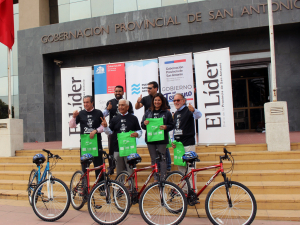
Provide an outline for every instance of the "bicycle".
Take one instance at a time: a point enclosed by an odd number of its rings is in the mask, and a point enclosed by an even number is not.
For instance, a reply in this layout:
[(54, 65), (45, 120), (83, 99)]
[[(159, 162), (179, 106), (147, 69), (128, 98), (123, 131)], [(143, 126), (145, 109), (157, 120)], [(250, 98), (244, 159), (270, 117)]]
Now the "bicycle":
[[(187, 210), (187, 201), (181, 189), (176, 185), (172, 183), (163, 180), (161, 181), (158, 175), (158, 181), (153, 183), (147, 187), (149, 181), (154, 174), (158, 174), (158, 167), (157, 163), (162, 159), (162, 155), (158, 151), (159, 155), (156, 159), (156, 163), (150, 166), (138, 169), (137, 170), (136, 165), (141, 161), (141, 157), (136, 153), (132, 154), (127, 157), (130, 168), (133, 168), (134, 172), (130, 175), (127, 171), (123, 171), (117, 175), (116, 180), (120, 182), (126, 186), (129, 191), (131, 198), (131, 204), (139, 203), (139, 209), (142, 216), (145, 222), (152, 225), (157, 224), (179, 224), (184, 218), (186, 214)], [(148, 169), (152, 169), (152, 170), (146, 181), (139, 191), (138, 184), (138, 180), (137, 173)]]
[[(38, 154), (33, 157), (33, 162), (37, 164), (38, 170), (33, 169), (30, 174), (28, 186), (28, 195), (29, 201), (32, 206), (33, 210), (37, 216), (41, 219), (45, 221), (55, 221), (59, 219), (64, 216), (68, 209), (70, 204), (70, 197), (69, 190), (66, 184), (62, 181), (52, 176), (51, 169), (53, 170), (58, 160), (62, 158), (58, 155), (54, 155), (48, 150), (43, 149), (43, 151), (47, 153), (47, 164), (44, 171), (41, 177), (41, 164), (45, 162), (45, 158), (42, 154)], [(54, 161), (51, 168), (50, 168), (49, 158), (54, 158)], [(30, 193), (33, 191), (33, 194)]]
[[(252, 223), (256, 215), (257, 210), (257, 206), (255, 198), (251, 191), (243, 184), (229, 180), (225, 173), (233, 172), (234, 163), (234, 159), (229, 151), (223, 148), (225, 155), (220, 157), (220, 163), (218, 164), (202, 168), (195, 169), (195, 162), (199, 162), (198, 155), (194, 152), (189, 152), (196, 156), (189, 159), (183, 159), (187, 164), (187, 169), (190, 165), (191, 171), (184, 174), (179, 171), (174, 171), (167, 175), (166, 180), (173, 182), (183, 189), (187, 189), (187, 193), (186, 193), (188, 204), (192, 206), (199, 204), (199, 196), (215, 178), (220, 172), (225, 181), (216, 184), (208, 193), (205, 202), (205, 209), (207, 216), (212, 223), (216, 225), (223, 224), (241, 224), (248, 225)], [(215, 173), (201, 189), (198, 193), (196, 193), (195, 174), (197, 172), (212, 169), (219, 168)], [(223, 164), (223, 160), (231, 160), (231, 167), (228, 172), (224, 172)], [(192, 188), (189, 179), (192, 178), (193, 187)]]
[[(93, 160), (93, 156), (89, 154), (86, 154), (81, 157), (81, 162), (87, 164), (87, 170), (84, 174), (82, 171), (77, 171), (73, 174), (70, 185), (71, 197), (71, 202), (73, 207), (77, 210), (81, 209), (84, 205), (87, 200), (88, 204), (88, 209), (90, 214), (94, 221), (100, 224), (117, 224), (121, 222), (125, 219), (129, 212), (130, 206), (130, 196), (125, 186), (115, 180), (111, 180), (106, 172), (105, 161), (107, 158), (108, 160), (110, 156), (104, 151), (100, 151), (104, 156), (104, 161), (102, 165), (91, 169), (89, 167)], [(101, 170), (95, 182), (91, 188), (90, 186), (90, 180), (89, 173), (95, 170)], [(98, 182), (104, 173), (104, 180), (98, 183)], [(115, 160), (112, 158), (113, 162)]]

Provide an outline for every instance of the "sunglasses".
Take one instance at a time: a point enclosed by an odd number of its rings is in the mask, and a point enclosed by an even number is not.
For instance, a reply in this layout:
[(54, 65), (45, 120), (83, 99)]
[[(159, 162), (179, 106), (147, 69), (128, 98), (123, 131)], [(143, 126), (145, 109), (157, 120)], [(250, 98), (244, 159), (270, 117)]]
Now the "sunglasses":
[(176, 99), (178, 100), (173, 100), (173, 102), (179, 102), (183, 99)]
[(148, 90), (151, 90), (152, 88), (153, 87), (148, 87)]

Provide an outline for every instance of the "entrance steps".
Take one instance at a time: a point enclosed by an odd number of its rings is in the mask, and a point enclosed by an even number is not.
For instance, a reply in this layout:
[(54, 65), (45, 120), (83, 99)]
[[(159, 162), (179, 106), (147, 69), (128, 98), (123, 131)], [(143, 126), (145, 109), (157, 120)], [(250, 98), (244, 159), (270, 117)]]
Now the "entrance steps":
[[(232, 180), (245, 184), (253, 193), (257, 202), (257, 219), (280, 220), (299, 220), (300, 210), (300, 143), (293, 143), (291, 146), (292, 151), (284, 152), (268, 152), (266, 144), (258, 144), (227, 146), (227, 150), (232, 152), (235, 162), (233, 173), (228, 175)], [(32, 157), (38, 153), (43, 153), (42, 150), (22, 150), (16, 152), (16, 157), (0, 157), (0, 198), (4, 199), (27, 200), (27, 195), (26, 191), (30, 170), (37, 168), (32, 162)], [(65, 150), (58, 149), (50, 151), (61, 156), (64, 160), (59, 160), (52, 172), (54, 176), (62, 180), (68, 185), (74, 172), (81, 169), (79, 158), (79, 150)], [(198, 146), (196, 150), (199, 156), (201, 162), (197, 163), (197, 168), (213, 165), (218, 163), (223, 150), (223, 146)], [(210, 185), (199, 198), (200, 204), (197, 205), (198, 212), (201, 217), (206, 217), (204, 206), (206, 195), (210, 189), (214, 185), (222, 181), (222, 176), (219, 175)], [(214, 173), (216, 169), (199, 172), (197, 179), (197, 185), (199, 189), (209, 180)], [(142, 158), (142, 162), (138, 164), (138, 168), (150, 165), (150, 158), (147, 148), (139, 148), (138, 151)], [(145, 171), (138, 173), (139, 181), (139, 188), (146, 181), (150, 171)], [(190, 206), (186, 216), (190, 216), (197, 217), (196, 208)], [(91, 186), (95, 179), (93, 171), (91, 174)], [(224, 165), (225, 170), (230, 167), (229, 162), (225, 162)], [(178, 166), (172, 165), (172, 170), (176, 170)], [(138, 207), (137, 204), (132, 207)], [(170, 151), (172, 156), (172, 148)], [(113, 174), (112, 178), (116, 177)]]

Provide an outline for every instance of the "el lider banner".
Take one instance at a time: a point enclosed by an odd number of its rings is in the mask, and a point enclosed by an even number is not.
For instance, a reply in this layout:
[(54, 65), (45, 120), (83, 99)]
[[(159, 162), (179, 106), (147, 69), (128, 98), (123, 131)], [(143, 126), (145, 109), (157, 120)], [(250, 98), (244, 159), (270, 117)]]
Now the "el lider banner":
[[(126, 76), (127, 94), (127, 98), (133, 105), (134, 111), (134, 115), (137, 116), (138, 120), (141, 121), (144, 114), (144, 107), (138, 110), (135, 110), (135, 104), (138, 98), (141, 94), (143, 97), (148, 95), (147, 88), (149, 82), (154, 81), (158, 82), (158, 59), (150, 59), (148, 60), (134, 61), (125, 63)], [(143, 134), (141, 138), (137, 138), (137, 146), (146, 146), (145, 139), (145, 132), (143, 129)]]
[[(159, 57), (160, 82), (161, 88), (161, 93), (165, 96), (168, 101), (171, 108), (171, 112), (172, 114), (176, 112), (176, 109), (173, 102), (174, 97), (176, 93), (180, 93), (184, 95), (187, 101), (187, 105), (190, 103), (195, 107), (194, 91), (193, 74), (192, 53), (188, 53), (184, 54), (174, 55), (169, 56)], [(170, 137), (173, 137), (173, 132), (174, 131), (170, 132)]]
[[(115, 86), (119, 85), (123, 86), (124, 90), (125, 93), (126, 91), (125, 80), (125, 64), (123, 63), (118, 63), (114, 64), (94, 65), (94, 81), (95, 103), (95, 108), (101, 110), (102, 112), (105, 110), (107, 101), (111, 100), (111, 99), (115, 98), (114, 93)], [(104, 146), (108, 146), (108, 141), (107, 136), (106, 134), (102, 134), (102, 145)], [(106, 117), (107, 122), (109, 122), (109, 117), (110, 116)]]
[(198, 108), (202, 113), (202, 118), (199, 119), (198, 126), (199, 144), (235, 144), (234, 121), (233, 112), (232, 91), (231, 80), (230, 57), (229, 47), (220, 49), (194, 53), (194, 57), (197, 93), (197, 102)]
[(87, 95), (92, 95), (92, 67), (78, 67), (74, 68), (61, 68), (61, 88), (62, 110), (62, 149), (79, 148), (80, 146), (80, 128), (79, 123), (76, 128), (69, 128), (69, 122), (73, 114), (73, 111), (77, 110), (80, 111), (84, 109), (83, 101), (83, 97)]
[(177, 112), (173, 102), (174, 96), (176, 93), (180, 93), (184, 95), (187, 100), (187, 104), (191, 103), (195, 107), (194, 93), (193, 74), (192, 53), (186, 53), (188, 54), (173, 55), (171, 56), (159, 57), (159, 62), (161, 93), (165, 96), (169, 103), (171, 108), (171, 112)]

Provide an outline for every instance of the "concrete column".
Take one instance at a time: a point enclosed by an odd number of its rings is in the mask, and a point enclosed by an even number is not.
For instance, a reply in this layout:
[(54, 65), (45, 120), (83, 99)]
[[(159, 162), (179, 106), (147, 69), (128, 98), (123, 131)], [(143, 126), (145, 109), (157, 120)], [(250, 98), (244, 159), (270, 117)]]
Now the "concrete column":
[(15, 156), (15, 151), (23, 149), (23, 120), (21, 119), (1, 119), (0, 122), (0, 157), (8, 157)]
[(37, 27), (48, 25), (50, 24), (50, 15), (49, 0), (19, 0), (19, 29), (22, 30)]
[(265, 103), (264, 107), (266, 134), (266, 141), (268, 149), (268, 151), (290, 151), (291, 149), (290, 145), (289, 128), (288, 115), (287, 106), (287, 102), (283, 101), (280, 101), (276, 102), (271, 102)]

